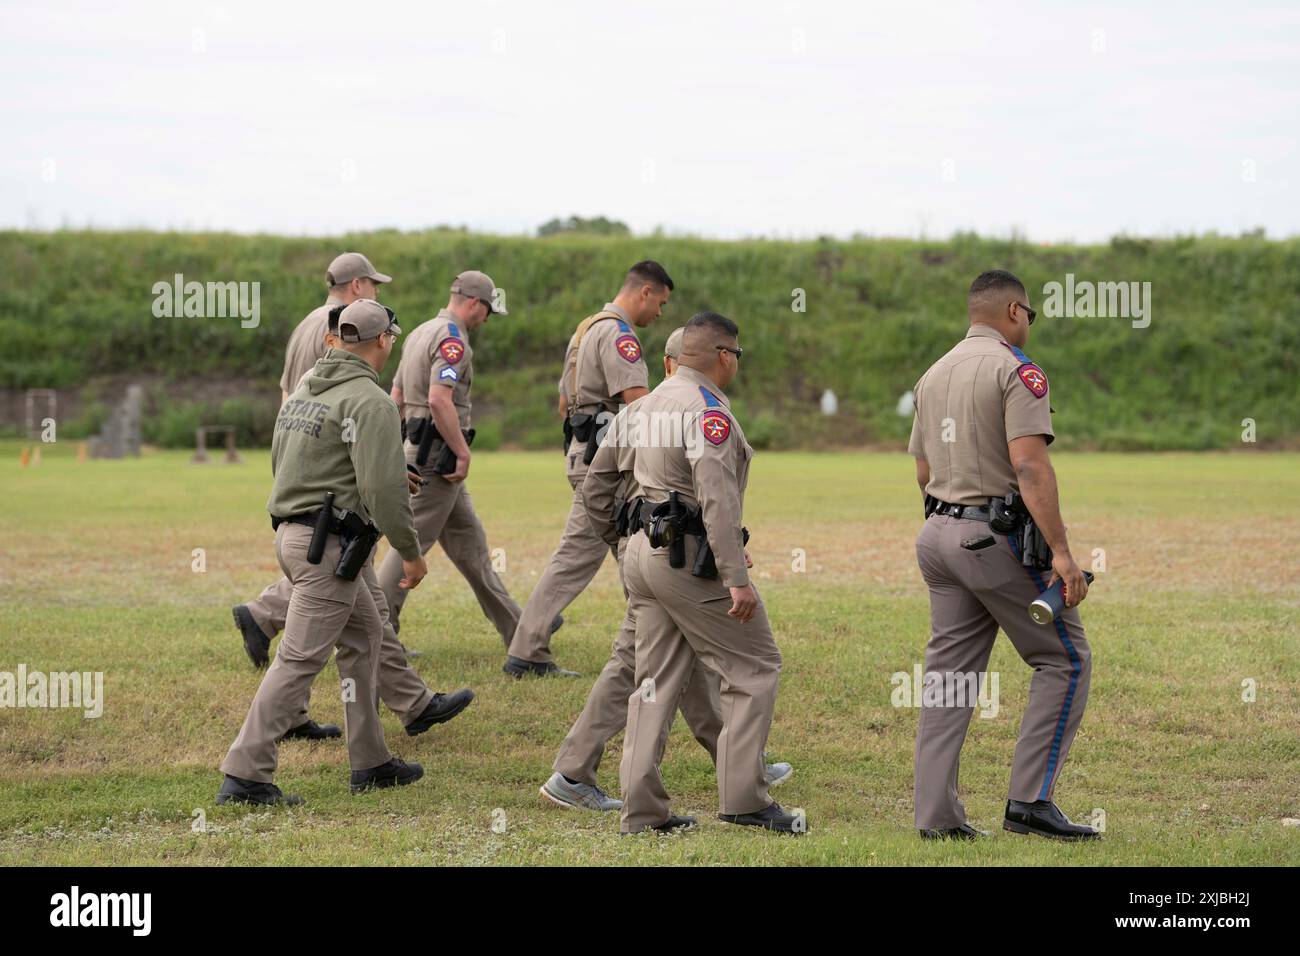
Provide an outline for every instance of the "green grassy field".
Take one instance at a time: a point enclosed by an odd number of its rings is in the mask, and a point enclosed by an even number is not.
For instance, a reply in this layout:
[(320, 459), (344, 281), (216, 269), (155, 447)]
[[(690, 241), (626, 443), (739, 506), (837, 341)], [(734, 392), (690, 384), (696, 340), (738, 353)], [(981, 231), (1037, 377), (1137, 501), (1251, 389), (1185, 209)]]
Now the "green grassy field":
[[(40, 466), (20, 470), (18, 444), (0, 442), (0, 670), (103, 671), (106, 701), (102, 718), (59, 709), (0, 710), (0, 862), (7, 864), (1048, 864), (1300, 864), (1300, 831), (1281, 820), (1300, 816), (1300, 584), (1300, 519), (1290, 505), (1300, 491), (1300, 455), (1275, 453), (1056, 456), (1076, 554), (1104, 548), (1106, 566), (1082, 610), (1096, 666), (1087, 714), (1057, 790), (1058, 803), (1076, 819), (1104, 809), (1107, 831), (1096, 846), (1065, 846), (1002, 832), (999, 821), (1030, 672), (1003, 638), (989, 667), (1001, 673), (1001, 713), (974, 721), (963, 759), (963, 791), (973, 822), (997, 833), (976, 846), (923, 844), (911, 828), (912, 751), (917, 710), (892, 708), (890, 676), (922, 661), (929, 614), (912, 547), (920, 522), (910, 459), (901, 454), (760, 454), (753, 469), (746, 517), (757, 576), (786, 661), (769, 750), (797, 767), (793, 779), (773, 793), (786, 806), (806, 809), (811, 833), (798, 839), (730, 828), (718, 821), (711, 763), (678, 719), (663, 767), (676, 810), (700, 816), (701, 829), (675, 837), (618, 839), (616, 819), (546, 805), (536, 792), (614, 637), (623, 603), (611, 562), (570, 610), (553, 646), (561, 662), (584, 672), (583, 680), (514, 682), (500, 673), (502, 645), (441, 553), (404, 613), (403, 641), (426, 652), (414, 664), (435, 690), (472, 686), (479, 698), (461, 717), (412, 740), (385, 709), (384, 720), (395, 753), (424, 763), (428, 776), (412, 787), (351, 797), (342, 743), (285, 744), (277, 782), (308, 799), (306, 807), (260, 811), (214, 805), (221, 761), (260, 679), (246, 661), (228, 610), (279, 575), (264, 507), (270, 481), (267, 454), (254, 452), (243, 465), (191, 465), (185, 452), (150, 453), (135, 461), (77, 463), (72, 445), (46, 446)], [(482, 453), (469, 482), (493, 547), (505, 548), (507, 585), (524, 600), (560, 534), (569, 494), (556, 453)], [(312, 692), (313, 716), (342, 723), (332, 663)], [(620, 740), (613, 742), (601, 769), (602, 783), (616, 792)], [(807, 552), (806, 573), (791, 570), (795, 548)], [(1258, 687), (1254, 703), (1241, 699), (1247, 678)], [(200, 547), (207, 571), (191, 570)]]

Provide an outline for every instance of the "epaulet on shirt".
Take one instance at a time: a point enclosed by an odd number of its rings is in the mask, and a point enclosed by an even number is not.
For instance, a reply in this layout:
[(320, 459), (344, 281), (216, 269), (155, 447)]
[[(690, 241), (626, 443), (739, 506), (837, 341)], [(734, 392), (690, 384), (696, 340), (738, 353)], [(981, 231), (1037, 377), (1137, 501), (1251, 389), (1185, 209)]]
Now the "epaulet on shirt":
[(631, 329), (627, 323), (621, 319), (616, 319), (618, 328), (621, 333), (631, 333)]
[(460, 338), (461, 336), (458, 328), (456, 324), (448, 322), (448, 334), (455, 337)]
[(704, 386), (699, 386), (699, 390), (704, 401), (707, 407), (711, 408), (720, 407), (724, 407), (720, 399)]
[(1028, 358), (1026, 354), (1019, 348), (1003, 340), (1002, 344), (1007, 347), (1021, 364), (1017, 370), (1017, 374), (1022, 383), (1036, 398), (1041, 398), (1048, 392), (1048, 382), (1045, 372)]

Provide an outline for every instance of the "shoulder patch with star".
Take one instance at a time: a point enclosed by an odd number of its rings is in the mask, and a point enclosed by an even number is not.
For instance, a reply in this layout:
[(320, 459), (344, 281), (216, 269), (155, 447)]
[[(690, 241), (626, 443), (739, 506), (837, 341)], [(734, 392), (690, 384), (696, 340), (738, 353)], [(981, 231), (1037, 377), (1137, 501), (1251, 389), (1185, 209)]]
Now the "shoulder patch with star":
[(1036, 398), (1041, 398), (1048, 392), (1048, 382), (1045, 373), (1036, 365), (1032, 363), (1027, 363), (1020, 366), (1017, 373), (1022, 382)]
[(444, 360), (453, 365), (457, 363), (463, 357), (465, 349), (463, 344), (459, 339), (450, 337), (443, 340), (439, 346), (439, 352)]
[(730, 418), (722, 411), (709, 410), (702, 415), (700, 421), (702, 433), (706, 440), (715, 446), (720, 445), (729, 437), (731, 426)]
[(635, 363), (641, 359), (641, 345), (634, 335), (629, 333), (619, 336), (615, 342), (615, 347), (621, 357), (630, 363)]

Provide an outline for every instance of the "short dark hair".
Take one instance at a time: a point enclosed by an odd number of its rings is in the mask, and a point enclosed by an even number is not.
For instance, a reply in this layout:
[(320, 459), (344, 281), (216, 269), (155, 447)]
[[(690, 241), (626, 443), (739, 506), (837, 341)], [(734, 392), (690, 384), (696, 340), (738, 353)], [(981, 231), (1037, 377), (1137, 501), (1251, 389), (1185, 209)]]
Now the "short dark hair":
[(996, 269), (983, 272), (973, 281), (968, 291), (968, 302), (971, 302), (989, 292), (1008, 290), (1017, 290), (1022, 294), (1026, 292), (1024, 284), (1012, 273), (1005, 270)]
[(649, 284), (666, 288), (670, 291), (675, 290), (673, 281), (662, 265), (653, 260), (643, 260), (633, 265), (629, 270), (624, 281), (624, 288), (639, 284)]
[(715, 337), (738, 337), (739, 329), (735, 322), (717, 312), (706, 311), (695, 314), (686, 324), (685, 329), (688, 331), (692, 329), (707, 328), (713, 330)]
[(329, 334), (339, 335), (339, 319), (342, 312), (346, 307), (345, 305), (339, 305), (334, 307), (329, 311), (327, 327)]

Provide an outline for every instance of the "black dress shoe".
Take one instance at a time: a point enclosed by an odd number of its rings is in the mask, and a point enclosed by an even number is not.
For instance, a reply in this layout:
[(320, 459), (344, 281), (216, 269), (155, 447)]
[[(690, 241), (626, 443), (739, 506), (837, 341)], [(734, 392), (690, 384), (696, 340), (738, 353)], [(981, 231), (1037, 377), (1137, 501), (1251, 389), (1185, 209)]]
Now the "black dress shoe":
[(427, 706), (417, 718), (404, 728), (409, 736), (415, 736), (425, 731), (433, 725), (449, 721), (466, 708), (475, 697), (473, 691), (466, 688), (449, 695), (435, 693)]
[(967, 822), (959, 826), (950, 828), (939, 828), (919, 829), (918, 831), (922, 839), (935, 840), (972, 840), (990, 836), (990, 832), (977, 829)]
[(226, 774), (216, 799), (216, 804), (236, 803), (266, 805), (284, 804), (289, 805), (299, 805), (305, 802), (302, 797), (295, 795), (285, 795), (274, 783), (262, 783), (243, 779)]
[(697, 825), (696, 818), (688, 816), (670, 815), (669, 819), (663, 823), (651, 826), (635, 832), (620, 832), (620, 836), (634, 836), (640, 833), (647, 832), (672, 833), (676, 831), (694, 829)]
[(237, 605), (232, 608), (232, 615), (236, 625), (241, 633), (246, 653), (253, 665), (259, 669), (268, 667), (269, 661), (269, 651), (271, 640), (256, 623), (246, 605)]
[(412, 649), (407, 647), (399, 641), (398, 644), (404, 655), (409, 660), (423, 656), (424, 652)]
[(1016, 833), (1041, 835), (1048, 838), (1071, 841), (1097, 839), (1100, 835), (1098, 830), (1090, 826), (1072, 823), (1053, 802), (1046, 800), (1027, 802), (1007, 800), (1003, 829)]
[(563, 669), (553, 662), (533, 662), (520, 659), (509, 655), (503, 668), (503, 672), (517, 679), (530, 675), (553, 677), (580, 677), (578, 672)]
[(339, 726), (330, 724), (321, 725), (309, 718), (306, 722), (290, 729), (280, 739), (281, 741), (292, 739), (320, 740), (338, 738), (343, 735)]
[(562, 614), (557, 614), (550, 625), (549, 635), (553, 635), (563, 626), (564, 620)]
[(424, 774), (422, 766), (415, 762), (407, 763), (395, 757), (384, 764), (371, 769), (351, 772), (351, 793), (357, 794), (375, 788), (388, 788), (401, 785), (409, 785), (421, 779)]
[(739, 825), (760, 827), (782, 833), (800, 834), (807, 831), (806, 818), (788, 813), (778, 804), (774, 802), (762, 810), (745, 814), (727, 814), (719, 813), (718, 817), (722, 821)]

